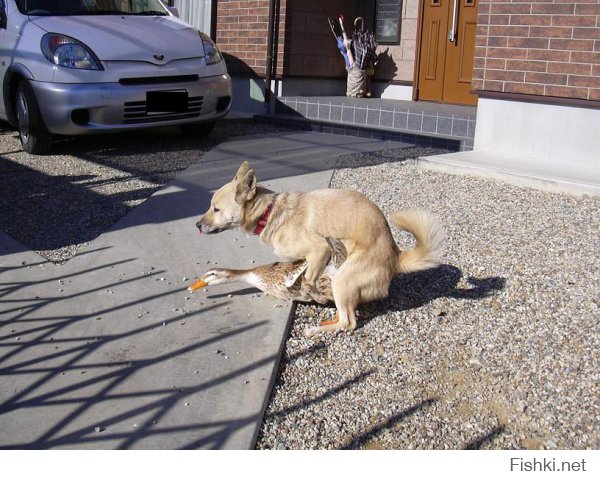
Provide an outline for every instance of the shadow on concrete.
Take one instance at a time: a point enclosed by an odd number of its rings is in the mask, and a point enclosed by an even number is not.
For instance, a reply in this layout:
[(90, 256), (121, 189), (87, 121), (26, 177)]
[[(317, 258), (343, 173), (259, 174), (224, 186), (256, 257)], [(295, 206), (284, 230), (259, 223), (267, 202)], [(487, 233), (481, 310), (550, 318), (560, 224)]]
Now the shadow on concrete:
[[(305, 132), (285, 131), (274, 134), (243, 136), (230, 139), (230, 135), (243, 133), (247, 120), (231, 120), (224, 131), (217, 129), (209, 139), (191, 139), (169, 129), (125, 135), (105, 135), (98, 137), (78, 137), (58, 142), (53, 157), (36, 157), (41, 162), (59, 162), (62, 155), (72, 156), (90, 163), (90, 173), (78, 175), (51, 175), (11, 159), (10, 152), (4, 152), (0, 159), (0, 229), (34, 251), (48, 251), (89, 242), (107, 230), (134, 226), (131, 219), (120, 226), (119, 221), (181, 171), (190, 167), (194, 170), (193, 175), (186, 175), (186, 180), (175, 178), (172, 191), (160, 198), (165, 214), (159, 221), (166, 222), (198, 215), (208, 207), (211, 192), (231, 179), (242, 159), (250, 161), (261, 182), (328, 170), (333, 167), (338, 156), (394, 147), (405, 148), (412, 145), (346, 136)], [(141, 184), (124, 192), (111, 194), (110, 185), (124, 182)], [(94, 172), (93, 164), (115, 169), (114, 177), (99, 177)], [(144, 215), (136, 215), (135, 221), (142, 225), (145, 221)], [(107, 194), (98, 193), (105, 186)]]
[[(228, 302), (216, 302), (192, 313), (180, 312), (158, 321), (127, 321), (136, 307), (171, 295), (176, 289), (164, 290), (161, 294), (142, 295), (134, 300), (112, 304), (68, 316), (45, 316), (40, 313), (53, 304), (85, 302), (89, 297), (129, 283), (135, 284), (164, 273), (158, 270), (112, 283), (102, 284), (70, 294), (31, 296), (30, 292), (37, 287), (76, 284), (80, 276), (89, 275), (91, 270), (83, 270), (72, 274), (43, 276), (40, 280), (23, 283), (3, 281), (4, 274), (13, 273), (15, 269), (41, 268), (33, 264), (4, 268), (0, 273), (0, 372), (3, 386), (0, 396), (0, 424), (12, 423), (11, 434), (0, 436), (0, 449), (94, 448), (135, 448), (142, 442), (160, 449), (162, 437), (176, 435), (188, 440), (181, 448), (220, 448), (235, 431), (260, 421), (261, 412), (238, 418), (224, 418), (205, 423), (176, 423), (169, 415), (176, 409), (181, 410), (198, 392), (207, 391), (233, 379), (244, 379), (251, 372), (275, 361), (276, 355), (265, 354), (263, 358), (214, 376), (198, 375), (195, 382), (186, 381), (176, 386), (171, 379), (157, 379), (155, 388), (135, 388), (134, 377), (144, 376), (150, 378), (160, 374), (166, 365), (174, 361), (183, 362), (192, 354), (214, 351), (215, 347), (229, 337), (241, 336), (264, 325), (267, 320), (235, 325), (226, 331), (198, 339), (193, 336), (182, 343), (166, 346), (166, 351), (149, 351), (136, 353), (136, 348), (148, 343), (149, 336), (157, 336), (171, 325), (190, 324), (202, 315), (221, 307)], [(98, 274), (126, 264), (135, 259), (123, 259), (91, 268)], [(38, 427), (35, 436), (31, 439), (31, 428), (14, 428), (15, 423), (35, 423), (36, 418)]]

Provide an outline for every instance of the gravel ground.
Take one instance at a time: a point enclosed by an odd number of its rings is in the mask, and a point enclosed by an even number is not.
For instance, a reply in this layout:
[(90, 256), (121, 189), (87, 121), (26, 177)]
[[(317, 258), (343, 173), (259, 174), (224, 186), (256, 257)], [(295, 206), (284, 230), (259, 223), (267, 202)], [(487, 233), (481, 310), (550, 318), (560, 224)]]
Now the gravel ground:
[[(424, 207), (438, 215), (447, 233), (447, 248), (439, 269), (395, 278), (388, 299), (360, 308), (358, 330), (304, 339), (304, 328), (332, 315), (334, 309), (303, 305), (298, 306), (257, 447), (261, 449), (476, 449), (600, 449), (600, 367), (599, 330), (600, 278), (598, 262), (600, 215), (598, 198), (578, 200), (567, 196), (524, 189), (497, 182), (421, 170), (414, 160), (399, 161), (420, 152), (391, 151), (342, 157), (331, 186), (360, 190), (387, 212), (409, 207)], [(399, 245), (409, 247), (411, 238), (394, 230)]]
[[(439, 269), (395, 278), (388, 299), (361, 307), (356, 332), (317, 336), (307, 341), (302, 335), (304, 328), (332, 315), (333, 309), (307, 305), (298, 306), (257, 445), (259, 449), (354, 448), (422, 449), (467, 448), (600, 448), (599, 329), (600, 277), (597, 263), (600, 223), (598, 199), (577, 200), (570, 197), (517, 188), (501, 183), (419, 170), (413, 158), (433, 152), (418, 148), (341, 157), (331, 186), (361, 190), (386, 212), (409, 207), (423, 207), (439, 215), (447, 234), (447, 249)], [(65, 261), (180, 171), (201, 158), (202, 154), (229, 136), (278, 132), (280, 128), (232, 120), (221, 123), (208, 140), (183, 138), (176, 130), (160, 130), (145, 134), (76, 138), (60, 142), (51, 156), (33, 157), (21, 152), (14, 131), (0, 128), (0, 229), (57, 264)], [(394, 230), (399, 245), (410, 246), (411, 236)]]
[(229, 120), (218, 123), (214, 132), (206, 139), (196, 139), (183, 136), (178, 128), (152, 130), (135, 134), (109, 135), (70, 138), (57, 142), (51, 156), (31, 156), (21, 150), (17, 134), (5, 124), (0, 124), (0, 229), (49, 260), (58, 263), (64, 263), (133, 208), (145, 200), (182, 170), (200, 160), (201, 156), (225, 139), (234, 136), (276, 132), (284, 129), (254, 123), (250, 120)]

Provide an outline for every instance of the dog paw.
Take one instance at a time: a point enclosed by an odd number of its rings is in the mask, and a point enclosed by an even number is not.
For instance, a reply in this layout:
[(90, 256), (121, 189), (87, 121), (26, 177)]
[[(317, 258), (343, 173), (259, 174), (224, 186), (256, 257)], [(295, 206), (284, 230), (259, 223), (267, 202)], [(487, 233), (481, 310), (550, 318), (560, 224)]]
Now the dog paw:
[(329, 299), (317, 291), (316, 290), (312, 290), (308, 292), (308, 293), (311, 299), (315, 302), (321, 304), (327, 304), (329, 301)]

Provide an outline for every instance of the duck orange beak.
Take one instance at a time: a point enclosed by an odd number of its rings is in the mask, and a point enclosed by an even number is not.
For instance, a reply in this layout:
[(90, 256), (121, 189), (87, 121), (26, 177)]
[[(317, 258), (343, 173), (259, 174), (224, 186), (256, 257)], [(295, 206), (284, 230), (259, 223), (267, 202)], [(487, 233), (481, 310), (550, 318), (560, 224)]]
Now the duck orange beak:
[(188, 291), (192, 292), (196, 290), (204, 287), (208, 285), (208, 283), (207, 283), (201, 279), (199, 280), (190, 286), (188, 287)]

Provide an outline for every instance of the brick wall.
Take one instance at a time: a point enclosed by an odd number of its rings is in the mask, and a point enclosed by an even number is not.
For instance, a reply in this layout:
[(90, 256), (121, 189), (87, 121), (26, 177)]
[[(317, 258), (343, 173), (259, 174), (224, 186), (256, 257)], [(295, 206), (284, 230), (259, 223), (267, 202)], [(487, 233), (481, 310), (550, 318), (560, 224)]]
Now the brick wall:
[(600, 101), (600, 0), (480, 0), (473, 80), (474, 89), (484, 91), (511, 93)]
[[(216, 43), (224, 55), (230, 73), (246, 73), (264, 76), (266, 71), (266, 59), (267, 51), (269, 0), (218, 0), (217, 5), (217, 16)], [(279, 60), (283, 59), (284, 51), (283, 39), (285, 35), (286, 0), (280, 0), (279, 43), (277, 53)]]

